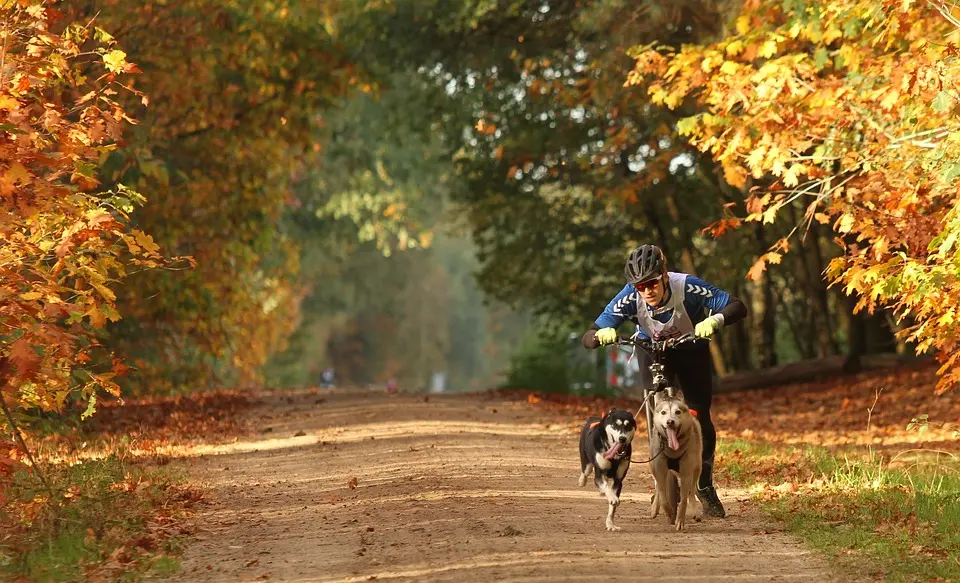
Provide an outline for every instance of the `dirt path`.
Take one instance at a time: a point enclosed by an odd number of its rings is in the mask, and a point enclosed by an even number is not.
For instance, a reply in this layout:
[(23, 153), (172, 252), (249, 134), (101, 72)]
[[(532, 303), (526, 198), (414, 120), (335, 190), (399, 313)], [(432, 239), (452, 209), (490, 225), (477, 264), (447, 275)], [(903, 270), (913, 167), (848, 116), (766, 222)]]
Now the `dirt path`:
[(822, 562), (758, 517), (741, 493), (720, 490), (729, 514), (726, 519), (691, 523), (683, 533), (675, 533), (663, 518), (646, 519), (651, 484), (646, 465), (635, 465), (628, 476), (617, 520), (623, 531), (609, 534), (602, 526), (606, 505), (592, 486), (577, 488), (576, 434), (582, 420), (549, 416), (522, 403), (474, 397), (393, 395), (334, 391), (321, 393), (300, 392), (268, 397), (265, 406), (254, 411), (268, 430), (255, 439), (200, 450), (186, 462), (190, 475), (212, 487), (211, 502), (196, 518), (202, 533), (185, 554), (183, 573), (170, 581), (197, 583), (260, 581), (348, 583), (373, 580), (428, 581), (659, 581), (830, 581)]

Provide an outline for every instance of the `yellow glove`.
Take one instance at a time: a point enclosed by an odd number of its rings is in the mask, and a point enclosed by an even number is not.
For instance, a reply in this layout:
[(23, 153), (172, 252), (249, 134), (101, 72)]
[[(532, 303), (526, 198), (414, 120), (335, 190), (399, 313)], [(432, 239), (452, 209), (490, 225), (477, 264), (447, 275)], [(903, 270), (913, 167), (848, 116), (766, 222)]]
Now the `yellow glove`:
[(716, 319), (712, 317), (709, 317), (695, 325), (695, 336), (699, 338), (708, 338), (721, 328), (721, 323)]
[(615, 342), (617, 338), (616, 330), (613, 328), (608, 327), (600, 329), (595, 333), (595, 337), (601, 346)]

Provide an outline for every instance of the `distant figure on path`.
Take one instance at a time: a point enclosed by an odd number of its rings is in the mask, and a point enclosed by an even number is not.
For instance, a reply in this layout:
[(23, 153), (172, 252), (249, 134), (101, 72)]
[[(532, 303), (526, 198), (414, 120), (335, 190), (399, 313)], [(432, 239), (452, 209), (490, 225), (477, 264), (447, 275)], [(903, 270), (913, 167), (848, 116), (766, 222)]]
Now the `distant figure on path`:
[(335, 370), (331, 367), (327, 367), (322, 371), (321, 376), (321, 388), (330, 388), (334, 386), (335, 376)]

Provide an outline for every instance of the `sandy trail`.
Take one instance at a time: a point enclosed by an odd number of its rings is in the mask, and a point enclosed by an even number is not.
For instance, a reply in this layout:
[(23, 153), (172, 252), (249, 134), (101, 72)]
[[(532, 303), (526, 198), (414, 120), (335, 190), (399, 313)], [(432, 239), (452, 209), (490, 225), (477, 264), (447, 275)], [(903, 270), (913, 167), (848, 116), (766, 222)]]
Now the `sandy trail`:
[(646, 465), (634, 465), (628, 474), (617, 522), (624, 530), (612, 534), (604, 531), (605, 502), (591, 485), (578, 489), (577, 432), (582, 421), (539, 411), (523, 403), (471, 396), (424, 396), (340, 391), (267, 394), (264, 405), (253, 411), (266, 430), (257, 437), (224, 446), (201, 446), (183, 459), (192, 478), (211, 487), (210, 503), (195, 516), (201, 535), (185, 552), (183, 573), (169, 581), (205, 583), (260, 581), (347, 583), (365, 581), (609, 581), (830, 581), (826, 564), (757, 515), (742, 492), (720, 489), (729, 517), (692, 523), (679, 535), (662, 518), (646, 519), (652, 486)]

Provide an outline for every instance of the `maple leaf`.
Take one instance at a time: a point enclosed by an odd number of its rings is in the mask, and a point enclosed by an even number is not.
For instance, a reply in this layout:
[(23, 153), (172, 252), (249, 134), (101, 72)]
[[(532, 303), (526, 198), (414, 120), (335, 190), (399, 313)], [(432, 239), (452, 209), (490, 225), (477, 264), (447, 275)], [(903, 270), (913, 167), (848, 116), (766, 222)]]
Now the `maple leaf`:
[(102, 57), (105, 65), (110, 72), (122, 72), (126, 65), (126, 53), (121, 50), (115, 49), (105, 53)]
[(756, 261), (750, 269), (747, 274), (747, 278), (754, 281), (761, 279), (762, 275), (766, 268), (766, 262), (763, 256)]
[(19, 376), (25, 379), (29, 379), (33, 378), (39, 368), (41, 360), (31, 343), (25, 338), (21, 337), (15, 341), (10, 346), (8, 356), (10, 360), (16, 367)]

